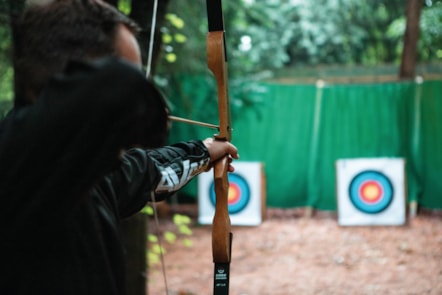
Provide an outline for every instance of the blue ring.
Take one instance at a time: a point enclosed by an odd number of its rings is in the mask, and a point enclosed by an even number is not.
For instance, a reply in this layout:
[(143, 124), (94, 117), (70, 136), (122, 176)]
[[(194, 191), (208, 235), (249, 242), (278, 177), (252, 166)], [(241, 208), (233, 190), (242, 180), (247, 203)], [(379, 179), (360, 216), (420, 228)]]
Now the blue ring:
[[(385, 210), (390, 205), (393, 200), (394, 194), (394, 190), (392, 185), (389, 179), (382, 172), (368, 170), (360, 173), (354, 177), (350, 184), (349, 189), (349, 193), (350, 199), (353, 205), (359, 210), (365, 213), (370, 214), (376, 214), (381, 212)], [(370, 204), (364, 201), (362, 197), (359, 193), (361, 186), (365, 181), (375, 181), (380, 184), (383, 190), (383, 194), (380, 200), (374, 204)]]
[[(234, 183), (239, 186), (240, 192), (239, 200), (236, 203), (228, 205), (229, 214), (235, 214), (245, 209), (250, 201), (250, 188), (247, 182), (243, 177), (236, 173), (229, 173), (228, 178), (230, 183)], [(212, 181), (209, 189), (210, 201), (214, 207), (216, 203), (216, 196), (214, 188), (214, 181)]]

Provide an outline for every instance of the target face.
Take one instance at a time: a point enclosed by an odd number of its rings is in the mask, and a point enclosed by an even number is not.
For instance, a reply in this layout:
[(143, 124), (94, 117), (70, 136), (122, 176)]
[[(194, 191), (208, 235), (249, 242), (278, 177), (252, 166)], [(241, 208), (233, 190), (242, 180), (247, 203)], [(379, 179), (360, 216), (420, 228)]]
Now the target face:
[[(228, 210), (230, 217), (231, 225), (254, 226), (261, 224), (262, 220), (265, 203), (265, 192), (263, 178), (263, 165), (259, 162), (243, 162), (239, 161), (235, 163), (235, 172), (228, 174), (229, 185), (228, 198)], [(216, 205), (216, 197), (214, 187), (213, 173), (201, 173), (198, 177), (198, 222), (202, 224), (212, 224)]]
[[(229, 181), (228, 204), (228, 210), (230, 214), (234, 214), (240, 212), (245, 208), (246, 208), (250, 200), (250, 189), (248, 184), (246, 180), (240, 175), (235, 173), (232, 173), (228, 175)], [(211, 183), (209, 190), (210, 200), (213, 206), (215, 206), (216, 200), (216, 196), (214, 188), (214, 182)]]
[(351, 182), (349, 188), (349, 194), (352, 204), (359, 210), (368, 214), (377, 214), (387, 209), (393, 200), (394, 194), (393, 187), (390, 180), (384, 174), (377, 171), (364, 171), (355, 176)]
[(336, 165), (337, 179), (338, 223), (343, 226), (386, 225), (405, 225), (406, 216), (405, 158), (392, 158), (384, 157), (382, 158), (364, 158), (342, 159), (337, 160)]

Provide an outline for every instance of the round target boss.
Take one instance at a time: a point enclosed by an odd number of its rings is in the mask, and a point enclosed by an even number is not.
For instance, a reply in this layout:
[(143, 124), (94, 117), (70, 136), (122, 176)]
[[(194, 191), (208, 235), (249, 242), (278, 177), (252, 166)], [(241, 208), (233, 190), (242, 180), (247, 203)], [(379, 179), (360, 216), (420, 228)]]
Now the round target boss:
[(393, 187), (389, 178), (382, 173), (377, 171), (363, 171), (355, 176), (352, 180), (349, 187), (349, 194), (352, 204), (359, 210), (368, 214), (376, 214), (381, 212), (387, 208), (392, 202), (394, 195)]

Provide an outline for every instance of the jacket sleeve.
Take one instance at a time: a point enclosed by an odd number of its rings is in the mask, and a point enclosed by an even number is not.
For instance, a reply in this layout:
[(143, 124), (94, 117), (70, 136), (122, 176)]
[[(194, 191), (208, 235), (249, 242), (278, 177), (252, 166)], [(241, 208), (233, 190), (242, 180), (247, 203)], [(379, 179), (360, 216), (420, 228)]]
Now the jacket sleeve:
[(209, 168), (210, 160), (210, 156), (207, 149), (201, 141), (195, 141), (184, 142), (156, 149), (147, 149), (134, 148), (125, 152), (122, 157), (122, 163), (118, 170), (105, 178), (104, 183), (107, 188), (108, 192), (114, 194), (118, 204), (120, 216), (125, 217), (133, 214), (141, 210), (148, 201), (152, 201), (152, 194), (155, 198), (155, 202), (163, 200), (186, 185), (192, 178)]

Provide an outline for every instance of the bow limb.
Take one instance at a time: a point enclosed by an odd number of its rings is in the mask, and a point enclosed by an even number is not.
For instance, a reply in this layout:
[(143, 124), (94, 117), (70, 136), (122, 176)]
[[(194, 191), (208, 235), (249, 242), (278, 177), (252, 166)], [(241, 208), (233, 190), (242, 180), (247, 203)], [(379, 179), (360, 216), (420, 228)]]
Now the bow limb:
[(223, 31), (216, 31), (207, 33), (207, 52), (208, 66), (216, 79), (218, 94), (219, 129), (219, 134), (215, 135), (216, 140), (231, 141), (230, 105), (229, 104), (227, 76), (227, 66), (225, 46), (225, 39)]
[[(212, 228), (212, 249), (213, 261), (215, 265), (214, 274), (214, 295), (227, 295), (229, 291), (229, 283), (231, 252), (232, 235), (230, 231), (231, 225), (228, 210), (228, 197), (229, 183), (228, 178), (229, 156), (227, 155), (213, 164), (214, 175), (214, 183), (216, 199), (215, 211)], [(207, 35), (207, 54), (208, 66), (216, 79), (218, 94), (219, 132), (215, 137), (215, 140), (222, 141), (231, 141), (231, 130), (229, 99), (228, 94), (226, 49), (221, 0), (207, 0), (207, 7), (209, 27), (209, 31)]]

